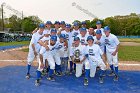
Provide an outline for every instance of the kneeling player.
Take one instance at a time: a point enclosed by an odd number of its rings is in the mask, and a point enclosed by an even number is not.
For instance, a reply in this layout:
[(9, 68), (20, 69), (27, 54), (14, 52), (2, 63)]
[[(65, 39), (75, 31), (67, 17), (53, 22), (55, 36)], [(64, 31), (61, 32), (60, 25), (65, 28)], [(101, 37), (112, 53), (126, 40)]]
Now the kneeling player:
[(88, 36), (87, 40), (88, 44), (85, 50), (85, 52), (88, 56), (88, 59), (90, 63), (90, 77), (94, 77), (95, 76), (96, 68), (98, 65), (100, 67), (101, 71), (99, 79), (100, 84), (101, 83), (103, 83), (103, 74), (106, 69), (106, 66), (104, 62), (105, 62), (105, 61), (102, 50), (100, 48), (98, 45), (93, 43), (94, 41), (93, 37), (92, 36)]
[(57, 36), (51, 36), (50, 41), (49, 39), (48, 43), (46, 43), (44, 47), (41, 48), (40, 53), (40, 62), (39, 66), (37, 70), (37, 81), (36, 79), (35, 84), (36, 86), (40, 85), (40, 83), (41, 71), (42, 71), (44, 66), (43, 61), (43, 55), (47, 56), (46, 59), (48, 60), (48, 64), (50, 67), (48, 75), (48, 78), (47, 79), (52, 81), (56, 81), (55, 80), (53, 76), (53, 74), (55, 67), (55, 62), (52, 54), (52, 50), (54, 50), (57, 39)]
[[(80, 42), (80, 38), (78, 37), (74, 37), (74, 48), (71, 49), (71, 53), (70, 54), (72, 61), (76, 63), (76, 75), (75, 73), (76, 77), (80, 77), (82, 75), (83, 63), (85, 66), (85, 76), (84, 85), (88, 85), (88, 80), (87, 80), (90, 70), (89, 71), (90, 67), (88, 60), (87, 61), (86, 56), (84, 52), (85, 48), (85, 46), (81, 45)], [(78, 58), (79, 61), (78, 63), (76, 60), (78, 57), (79, 59)]]

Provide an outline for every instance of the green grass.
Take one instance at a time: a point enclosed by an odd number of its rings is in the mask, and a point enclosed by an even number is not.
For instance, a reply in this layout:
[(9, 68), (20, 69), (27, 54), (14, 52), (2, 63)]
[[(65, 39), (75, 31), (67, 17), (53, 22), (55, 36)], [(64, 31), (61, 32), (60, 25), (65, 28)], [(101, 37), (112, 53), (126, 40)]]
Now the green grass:
[(0, 46), (4, 46), (15, 45), (29, 45), (29, 41), (23, 41), (19, 42), (13, 41), (15, 42), (0, 42)]
[(140, 43), (140, 39), (136, 39), (128, 38), (120, 38), (120, 40), (119, 38), (120, 42), (135, 42)]
[(119, 60), (124, 61), (139, 61), (140, 63), (140, 46), (120, 46), (119, 51), (119, 55), (118, 53)]

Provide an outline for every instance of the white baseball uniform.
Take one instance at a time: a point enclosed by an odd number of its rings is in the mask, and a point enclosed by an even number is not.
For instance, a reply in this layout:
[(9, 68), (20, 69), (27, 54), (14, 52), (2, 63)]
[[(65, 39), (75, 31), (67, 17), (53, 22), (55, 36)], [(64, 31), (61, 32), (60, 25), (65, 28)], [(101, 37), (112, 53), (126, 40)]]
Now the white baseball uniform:
[[(76, 77), (80, 77), (82, 75), (83, 63), (85, 65), (85, 69), (90, 69), (90, 65), (88, 60), (87, 59), (81, 64), (77, 64), (76, 62), (76, 75), (75, 73)], [(85, 49), (85, 46), (84, 46), (80, 44), (78, 47), (75, 47), (71, 49), (70, 56), (74, 56), (75, 54), (75, 50), (77, 50), (77, 48), (80, 52), (80, 56), (79, 57), (81, 61), (84, 57), (85, 55), (85, 51), (84, 53)]]
[[(32, 48), (32, 44), (34, 44), (35, 48), (35, 51), (39, 54), (40, 49), (41, 47), (39, 43), (37, 42), (42, 38), (43, 34), (42, 35), (38, 33), (38, 31), (32, 35), (32, 39), (31, 39), (29, 47), (29, 51), (27, 59), (28, 64), (29, 64), (30, 66), (33, 61), (35, 57), (34, 52)], [(39, 62), (39, 55), (37, 55), (37, 59)]]
[(98, 66), (102, 69), (100, 70), (105, 70), (106, 68), (106, 67), (101, 57), (102, 54), (103, 56), (103, 53), (99, 46), (100, 45), (94, 44), (91, 46), (87, 45), (84, 51), (85, 51), (85, 54), (88, 54), (88, 60), (90, 64), (90, 77), (94, 77), (95, 75), (97, 65)]
[(95, 36), (93, 37), (95, 45), (97, 41), (98, 42), (100, 43), (98, 44), (104, 54), (105, 51), (105, 37), (103, 36), (102, 35), (100, 39), (96, 39), (98, 38)]
[(110, 65), (114, 65), (116, 68), (118, 65), (118, 52), (114, 57), (112, 54), (116, 49), (119, 44), (120, 43), (118, 39), (115, 35), (110, 33), (111, 34), (107, 37), (105, 37), (106, 53), (108, 62)]
[(81, 35), (82, 34), (80, 34), (76, 36), (80, 38), (80, 41), (81, 45), (87, 45), (88, 43), (87, 44), (87, 39), (88, 35), (85, 35), (83, 38)]

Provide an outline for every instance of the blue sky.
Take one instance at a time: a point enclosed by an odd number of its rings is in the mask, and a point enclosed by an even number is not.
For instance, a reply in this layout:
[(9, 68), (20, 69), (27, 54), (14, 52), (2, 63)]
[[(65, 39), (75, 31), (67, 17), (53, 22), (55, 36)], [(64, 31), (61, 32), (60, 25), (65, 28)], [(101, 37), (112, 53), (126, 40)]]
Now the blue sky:
[[(140, 0), (0, 0), (0, 4), (2, 4), (4, 2), (8, 5), (12, 6), (11, 7), (20, 11), (23, 11), (25, 16), (32, 15), (36, 15), (40, 17), (44, 22), (48, 20), (50, 20), (53, 22), (56, 20), (60, 21), (63, 20), (67, 22), (71, 22), (76, 19), (81, 20), (92, 20), (93, 18), (77, 8), (75, 7), (77, 6), (72, 6), (72, 3), (74, 3), (79, 6), (83, 9), (87, 10), (94, 15), (98, 16), (97, 17), (102, 19), (108, 17), (116, 15), (127, 15), (133, 12), (134, 13), (140, 14)], [(5, 16), (9, 16), (10, 15), (14, 13), (5, 8)]]

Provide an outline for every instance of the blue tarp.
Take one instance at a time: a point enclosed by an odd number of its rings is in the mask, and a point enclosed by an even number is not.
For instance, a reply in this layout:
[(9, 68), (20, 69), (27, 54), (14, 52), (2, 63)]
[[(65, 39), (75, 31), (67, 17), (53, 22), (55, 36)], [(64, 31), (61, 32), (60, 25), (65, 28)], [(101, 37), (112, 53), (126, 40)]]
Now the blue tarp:
[(9, 49), (22, 47), (24, 45), (12, 45), (10, 46), (0, 46), (0, 50), (4, 50)]
[[(120, 77), (118, 82), (114, 82), (113, 79), (113, 77), (106, 76), (104, 79), (104, 83), (103, 84), (99, 84), (98, 79), (99, 74), (98, 71), (95, 78), (90, 78), (89, 81), (89, 86), (85, 86), (83, 85), (83, 81), (84, 77), (77, 78), (73, 75), (60, 77), (56, 77), (55, 76), (56, 80), (55, 82), (48, 81), (44, 76), (41, 82), (43, 83), (39, 86), (37, 88), (34, 84), (34, 82), (36, 78), (36, 68), (34, 67), (31, 68), (31, 73), (32, 77), (29, 80), (25, 79), (26, 71), (26, 67), (22, 66), (9, 66), (7, 67), (0, 68), (0, 93), (140, 93), (140, 71), (119, 71), (119, 73)], [(108, 74), (108, 71), (107, 72)]]

